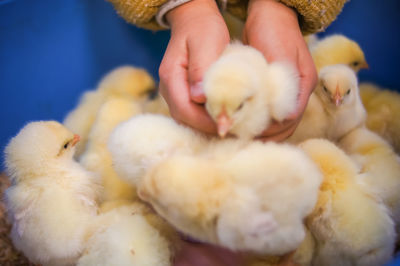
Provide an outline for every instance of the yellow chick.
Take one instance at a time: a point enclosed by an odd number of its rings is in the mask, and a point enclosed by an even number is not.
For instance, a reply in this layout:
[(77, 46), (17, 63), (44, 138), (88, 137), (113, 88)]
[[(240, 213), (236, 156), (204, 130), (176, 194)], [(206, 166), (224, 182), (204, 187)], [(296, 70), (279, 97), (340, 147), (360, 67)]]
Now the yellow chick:
[(138, 265), (161, 266), (167, 266), (172, 265), (172, 261), (178, 239), (176, 232), (148, 207), (141, 203), (135, 203), (123, 204), (99, 215), (93, 224), (97, 227), (95, 232), (88, 242), (85, 252), (80, 258), (77, 264), (78, 266), (107, 265)]
[(143, 69), (130, 66), (123, 66), (115, 69), (106, 75), (100, 82), (96, 90), (86, 91), (81, 97), (77, 107), (68, 113), (64, 120), (63, 124), (71, 130), (81, 136), (81, 141), (77, 146), (76, 156), (77, 158), (82, 154), (85, 149), (89, 133), (93, 123), (96, 119), (97, 113), (103, 103), (110, 97), (118, 96), (138, 101), (146, 101), (150, 92), (155, 91), (155, 83), (153, 79), (147, 71)]
[(335, 141), (347, 133), (354, 128), (364, 124), (366, 117), (366, 112), (362, 104), (359, 93), (357, 78), (354, 72), (348, 66), (339, 64), (340, 65), (333, 65), (322, 68), (319, 73), (319, 81), (307, 106), (303, 117), (299, 125), (292, 136), (287, 141), (296, 143), (311, 138), (326, 138)]
[(314, 249), (311, 265), (358, 265), (366, 266), (383, 265), (390, 260), (393, 253), (396, 234), (390, 212), (375, 193), (363, 182), (369, 175), (361, 172), (361, 168), (347, 155), (335, 145), (327, 140), (319, 139), (312, 139), (300, 144), (300, 146), (320, 168), (324, 177), (320, 190), (317, 203), (312, 212), (306, 219), (306, 224), (314, 238)]
[(177, 125), (173, 119), (161, 115), (153, 114), (142, 114), (134, 117), (118, 125), (112, 133), (108, 142), (108, 148), (112, 156), (113, 165), (115, 170), (120, 177), (132, 185), (138, 185), (148, 169), (177, 151), (192, 152), (199, 149), (205, 145), (206, 138), (198, 133), (187, 127)]
[(232, 250), (252, 251), (260, 254), (281, 255), (293, 250), (301, 243), (304, 237), (303, 219), (310, 213), (316, 201), (318, 189), (321, 179), (320, 172), (313, 162), (300, 150), (292, 146), (258, 142), (246, 143), (236, 139), (228, 139), (209, 143), (203, 150), (193, 153), (178, 152), (150, 168), (139, 186), (139, 196), (153, 206), (157, 212), (176, 228), (196, 239), (226, 247)]
[(354, 41), (342, 35), (336, 34), (325, 37), (314, 44), (313, 44), (310, 50), (316, 67), (318, 72), (324, 66), (339, 64), (344, 64), (348, 66), (353, 69), (353, 71), (357, 72), (361, 69), (368, 68), (368, 65), (364, 53), (358, 44)]
[(103, 103), (98, 112), (89, 134), (86, 149), (80, 158), (80, 163), (87, 169), (98, 174), (101, 178), (104, 189), (102, 196), (102, 201), (107, 201), (117, 199), (127, 199), (127, 200), (136, 198), (136, 189), (135, 187), (120, 179), (113, 167), (111, 155), (108, 149), (107, 144), (108, 139), (113, 129), (119, 124), (137, 114), (142, 112), (142, 108), (139, 104), (132, 100), (120, 97), (111, 97)]
[(397, 153), (400, 154), (400, 121), (399, 117), (400, 109), (400, 95), (398, 92), (380, 88), (375, 85), (368, 83), (362, 83), (360, 86), (360, 92), (363, 103), (367, 112), (366, 126), (371, 130), (377, 133), (388, 141), (394, 148)]
[(97, 208), (96, 199), (100, 189), (96, 177), (73, 160), (76, 145), (79, 140), (79, 136), (74, 134), (59, 123), (54, 121), (42, 121), (28, 123), (9, 143), (5, 150), (5, 163), (7, 172), (13, 184), (5, 192), (7, 206), (12, 226), (11, 238), (16, 248), (21, 251), (32, 262), (44, 265), (73, 265), (83, 250), (88, 236), (88, 230), (92, 220), (97, 214)]
[(203, 86), (206, 99), (205, 107), (208, 112), (217, 125), (218, 133), (220, 137), (224, 137), (229, 133), (239, 137), (249, 139), (261, 133), (269, 124), (272, 118), (280, 122), (296, 109), (298, 89), (298, 76), (295, 70), (287, 63), (280, 62), (271, 64), (268, 64), (261, 53), (252, 47), (243, 45), (239, 43), (234, 43), (227, 46), (220, 58), (207, 70), (204, 77)]
[(362, 168), (362, 172), (369, 174), (364, 178), (364, 182), (370, 186), (380, 197), (390, 210), (393, 218), (399, 229), (400, 225), (400, 158), (393, 150), (389, 143), (388, 143), (380, 136), (364, 127), (362, 127), (352, 131), (340, 140), (339, 145), (359, 163)]

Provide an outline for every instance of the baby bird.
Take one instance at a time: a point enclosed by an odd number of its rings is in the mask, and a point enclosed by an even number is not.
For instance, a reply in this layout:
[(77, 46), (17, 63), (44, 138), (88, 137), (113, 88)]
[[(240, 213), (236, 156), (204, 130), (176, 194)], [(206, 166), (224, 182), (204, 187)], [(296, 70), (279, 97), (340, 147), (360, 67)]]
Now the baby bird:
[(12, 225), (11, 238), (16, 248), (24, 253), (29, 260), (35, 263), (46, 265), (74, 265), (84, 248), (88, 235), (88, 230), (91, 220), (97, 215), (97, 206), (96, 201), (99, 191), (99, 186), (95, 176), (86, 170), (73, 160), (76, 144), (79, 140), (79, 136), (74, 134), (59, 123), (54, 121), (30, 122), (10, 141), (5, 150), (5, 163), (7, 172), (13, 184), (5, 192), (6, 203)]
[(314, 246), (309, 244), (308, 248), (315, 248), (314, 252), (304, 252), (313, 254), (311, 265), (355, 265), (366, 266), (383, 265), (390, 260), (393, 253), (396, 234), (390, 212), (385, 206), (380, 199), (364, 182), (368, 175), (361, 172), (361, 168), (347, 155), (335, 145), (327, 140), (319, 139), (312, 139), (300, 144), (300, 146), (320, 168), (324, 177), (320, 190), (317, 203), (312, 212), (306, 219), (306, 224), (314, 238)]
[(400, 229), (400, 158), (393, 150), (389, 143), (388, 143), (380, 136), (364, 127), (361, 127), (353, 130), (339, 141), (339, 145), (361, 165), (363, 172), (369, 174), (364, 178), (364, 182), (374, 190), (376, 194), (380, 196), (383, 201), (390, 210), (394, 220), (397, 225), (398, 229)]
[(354, 128), (364, 124), (366, 117), (366, 112), (362, 104), (359, 93), (357, 78), (354, 72), (350, 68), (345, 65), (333, 65), (322, 68), (319, 73), (319, 81), (311, 97), (303, 117), (299, 125), (292, 136), (287, 141), (297, 143), (310, 138), (326, 138), (335, 141), (347, 133)]
[(367, 83), (362, 83), (360, 86), (360, 92), (362, 100), (368, 115), (367, 114), (366, 127), (377, 133), (388, 141), (394, 148), (398, 155), (400, 152), (400, 119), (397, 117), (400, 112), (400, 95), (398, 92), (380, 88), (375, 85)]
[(112, 133), (108, 141), (108, 148), (112, 156), (113, 165), (115, 170), (119, 176), (130, 184), (137, 186), (141, 181), (146, 172), (153, 166), (178, 151), (190, 153), (200, 149), (206, 145), (206, 138), (202, 135), (186, 127), (177, 125), (171, 118), (160, 115), (152, 114), (142, 114), (134, 117), (118, 125)]
[[(158, 213), (166, 219), (177, 229), (197, 239), (225, 246), (235, 250), (250, 250), (263, 253), (282, 254), (296, 248), (304, 236), (302, 220), (312, 208), (315, 202), (320, 178), (319, 171), (307, 156), (297, 149), (288, 145), (265, 144), (258, 142), (251, 144), (239, 139), (208, 139), (166, 117), (145, 114), (135, 117), (117, 127), (110, 138), (109, 145), (116, 170), (130, 182), (137, 185), (140, 197), (152, 204)], [(245, 222), (242, 217), (252, 217)]]
[(86, 92), (82, 95), (76, 108), (68, 113), (63, 123), (67, 128), (81, 136), (81, 140), (77, 145), (76, 157), (78, 158), (83, 152), (86, 146), (88, 136), (91, 128), (96, 118), (98, 111), (103, 103), (110, 97), (118, 96), (133, 100), (140, 102), (145, 102), (148, 98), (149, 93), (155, 90), (155, 83), (153, 79), (147, 71), (143, 69), (130, 66), (123, 66), (115, 69), (106, 75), (100, 82), (96, 90), (91, 90)]
[(267, 127), (272, 119), (281, 121), (296, 109), (298, 90), (298, 75), (294, 68), (287, 63), (280, 62), (268, 64), (261, 53), (252, 47), (243, 45), (239, 43), (234, 43), (227, 46), (220, 58), (209, 68), (205, 74), (203, 83), (204, 91), (206, 98), (206, 109), (217, 125), (218, 133), (220, 137), (224, 137), (229, 133), (242, 138), (250, 139), (259, 134)]
[(161, 266), (167, 266), (172, 265), (172, 260), (178, 239), (176, 231), (169, 226), (155, 213), (142, 203), (136, 202), (134, 203), (124, 204), (100, 214), (93, 223), (96, 230), (88, 242), (85, 252), (80, 258), (77, 264), (78, 266), (109, 265), (138, 265)]
[(237, 140), (232, 139), (215, 143), (212, 147), (199, 154), (178, 154), (170, 157), (153, 167), (144, 178), (139, 190), (139, 195), (145, 200), (151, 203), (158, 213), (181, 231), (199, 240), (224, 246), (232, 250), (251, 251), (261, 254), (282, 255), (297, 248), (305, 236), (303, 220), (311, 211), (316, 201), (321, 177), (318, 168), (302, 151), (292, 146), (258, 142), (245, 145)]
[(318, 41), (311, 46), (310, 49), (315, 65), (318, 71), (325, 66), (332, 65), (340, 64), (344, 64), (348, 66), (353, 69), (356, 73), (360, 70), (368, 67), (367, 61), (366, 61), (364, 53), (358, 44), (354, 41), (342, 35), (336, 34), (325, 37)]
[(81, 156), (80, 159), (80, 163), (87, 169), (98, 174), (102, 181), (102, 184), (104, 188), (102, 195), (102, 200), (105, 201), (117, 199), (125, 199), (130, 200), (136, 198), (136, 188), (133, 186), (120, 179), (113, 167), (111, 155), (108, 149), (107, 144), (108, 138), (115, 127), (135, 115), (142, 112), (142, 108), (139, 104), (132, 100), (120, 97), (111, 97), (103, 103), (98, 112), (88, 137), (87, 148)]

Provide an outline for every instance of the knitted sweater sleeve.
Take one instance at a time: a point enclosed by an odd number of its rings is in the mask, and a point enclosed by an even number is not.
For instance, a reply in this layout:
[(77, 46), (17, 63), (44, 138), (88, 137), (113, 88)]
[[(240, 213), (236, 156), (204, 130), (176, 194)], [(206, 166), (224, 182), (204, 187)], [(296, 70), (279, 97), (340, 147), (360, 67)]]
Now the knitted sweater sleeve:
[(164, 3), (168, 2), (168, 0), (107, 0), (112, 3), (114, 7), (118, 14), (122, 17), (128, 22), (136, 25), (136, 26), (152, 30), (158, 30), (163, 28), (156, 22), (155, 17), (159, 9)]
[[(336, 18), (341, 11), (344, 5), (349, 0), (277, 0), (280, 2), (296, 10), (299, 16), (299, 24), (304, 35), (314, 33), (325, 30)], [(227, 10), (233, 15), (243, 20), (245, 20), (247, 16), (247, 8), (248, 0), (227, 0)]]
[[(341, 11), (344, 5), (349, 0), (278, 0), (288, 6), (295, 9), (299, 15), (299, 23), (304, 34), (309, 34), (324, 30), (337, 16)], [(155, 17), (160, 7), (169, 0), (109, 0), (113, 5), (117, 12), (127, 21), (141, 27), (154, 30), (162, 29), (163, 28), (156, 22)], [(241, 19), (245, 20), (247, 16), (247, 8), (248, 0), (218, 0), (218, 2), (227, 2), (227, 11)]]

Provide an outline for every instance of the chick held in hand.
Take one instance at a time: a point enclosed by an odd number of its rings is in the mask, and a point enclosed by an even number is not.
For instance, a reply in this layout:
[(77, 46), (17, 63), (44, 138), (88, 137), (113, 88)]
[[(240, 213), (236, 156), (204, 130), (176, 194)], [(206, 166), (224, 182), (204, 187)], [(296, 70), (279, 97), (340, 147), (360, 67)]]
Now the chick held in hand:
[(326, 66), (320, 70), (318, 84), (310, 98), (310, 100), (302, 119), (299, 125), (292, 136), (287, 141), (296, 143), (311, 138), (326, 138), (330, 140), (335, 141), (353, 129), (365, 123), (366, 116), (366, 112), (360, 98), (357, 78), (354, 72), (348, 66), (341, 64), (336, 65)]
[(30, 122), (10, 141), (5, 150), (5, 164), (7, 173), (13, 183), (5, 192), (6, 205), (12, 226), (11, 238), (15, 247), (22, 252), (31, 262), (47, 265), (73, 265), (83, 250), (87, 237), (91, 219), (97, 215), (97, 208), (96, 199), (100, 190), (96, 177), (73, 160), (76, 144), (79, 140), (78, 136), (74, 134), (59, 123), (54, 121)]
[(250, 139), (258, 135), (267, 128), (272, 120), (282, 121), (288, 116), (295, 111), (297, 106), (298, 84), (298, 75), (295, 69), (289, 63), (279, 62), (268, 64), (261, 52), (249, 46), (243, 45), (239, 43), (231, 43), (225, 50), (219, 59), (209, 68), (204, 77), (203, 85), (206, 98), (206, 109), (211, 117), (217, 125), (218, 133), (220, 137), (224, 137), (229, 134), (242, 138)]
[(359, 44), (343, 35), (337, 34), (333, 34), (335, 35), (330, 35), (320, 40), (315, 42), (310, 49), (317, 71), (321, 70), (324, 67), (329, 65), (344, 64), (348, 66), (356, 72), (369, 67), (365, 57), (364, 53)]

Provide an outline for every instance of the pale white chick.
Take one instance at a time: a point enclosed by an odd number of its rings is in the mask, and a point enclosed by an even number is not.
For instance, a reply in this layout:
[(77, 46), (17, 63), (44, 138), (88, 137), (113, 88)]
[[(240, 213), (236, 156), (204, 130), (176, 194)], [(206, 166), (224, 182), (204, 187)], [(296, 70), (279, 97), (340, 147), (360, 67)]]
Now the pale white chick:
[(366, 112), (362, 104), (359, 93), (357, 77), (351, 69), (345, 65), (333, 65), (322, 68), (319, 73), (319, 80), (317, 86), (314, 91), (307, 106), (303, 117), (294, 133), (287, 141), (297, 143), (310, 138), (326, 138), (335, 141), (347, 133), (354, 128), (364, 124), (366, 117)]
[(400, 93), (396, 91), (381, 88), (375, 84), (367, 83), (362, 83), (360, 86), (360, 92), (362, 100), (368, 115), (367, 116), (366, 126), (373, 131), (377, 133), (388, 141), (394, 148), (397, 153), (400, 154), (400, 121), (399, 117), (400, 109)]
[(108, 98), (117, 96), (122, 97), (140, 102), (146, 102), (150, 93), (155, 90), (155, 82), (149, 73), (143, 69), (130, 66), (122, 66), (113, 70), (102, 78), (96, 89), (85, 92), (80, 98), (78, 105), (71, 111), (67, 115), (64, 120), (63, 124), (72, 131), (81, 136), (81, 141), (77, 145), (76, 157), (78, 158), (83, 152), (86, 146), (88, 136), (91, 128), (96, 118), (97, 113), (101, 106)]
[(134, 117), (118, 125), (112, 133), (108, 142), (108, 148), (112, 156), (113, 164), (115, 170), (120, 177), (132, 185), (138, 185), (148, 169), (177, 151), (182, 152), (192, 152), (200, 149), (206, 144), (206, 138), (202, 135), (189, 128), (177, 125), (171, 118), (160, 115), (152, 114), (143, 114)]
[(136, 189), (135, 187), (120, 179), (113, 167), (111, 155), (107, 146), (108, 139), (113, 129), (119, 124), (127, 120), (133, 116), (142, 112), (141, 105), (132, 100), (121, 97), (111, 97), (103, 103), (98, 112), (89, 134), (86, 149), (80, 158), (80, 163), (87, 169), (98, 174), (102, 181), (102, 184), (104, 188), (102, 195), (102, 200), (105, 201), (117, 199), (127, 199), (127, 200), (136, 198)]
[(279, 121), (284, 120), (290, 113), (294, 112), (297, 106), (298, 84), (298, 75), (295, 69), (289, 63), (279, 62), (268, 64), (261, 53), (254, 48), (237, 43), (234, 43), (227, 46), (220, 58), (214, 63), (210, 67), (205, 74), (203, 84), (204, 91), (206, 98), (206, 108), (211, 117), (217, 125), (218, 133), (220, 137), (224, 137), (229, 133), (242, 138), (250, 139), (260, 134), (263, 130), (267, 128), (272, 119)]
[(313, 252), (302, 250), (303, 254), (313, 253), (311, 265), (334, 265), (349, 266), (353, 265), (366, 266), (384, 265), (391, 259), (394, 249), (396, 234), (394, 228), (394, 224), (389, 211), (379, 198), (364, 181), (368, 174), (362, 172), (361, 167), (357, 164), (342, 150), (328, 140), (318, 139), (313, 139), (299, 144), (320, 168), (324, 176), (317, 202), (312, 213), (306, 218), (306, 224), (314, 239), (314, 245), (308, 245), (308, 248), (315, 248)]
[(178, 239), (175, 230), (170, 227), (156, 214), (142, 203), (134, 202), (117, 207), (100, 214), (93, 223), (97, 230), (89, 240), (84, 254), (82, 255), (77, 264), (79, 266), (99, 266), (120, 265), (167, 266), (172, 265), (172, 261)]
[(354, 41), (350, 39), (345, 36), (338, 34), (333, 34), (335, 35), (330, 35), (318, 41), (313, 43), (310, 49), (315, 65), (318, 71), (325, 66), (332, 65), (340, 64), (344, 64), (348, 66), (353, 69), (353, 71), (357, 72), (362, 69), (369, 67), (365, 58), (364, 53), (358, 44)]
[(79, 140), (79, 136), (74, 134), (59, 123), (54, 121), (30, 122), (10, 141), (5, 150), (5, 163), (7, 172), (13, 184), (5, 191), (6, 204), (12, 225), (11, 238), (16, 248), (21, 251), (32, 262), (44, 265), (74, 265), (84, 248), (91, 222), (97, 214), (97, 208), (96, 199), (100, 190), (96, 177), (73, 160), (76, 144)]
[[(121, 177), (133, 184), (137, 185), (140, 197), (152, 204), (156, 211), (179, 230), (197, 239), (222, 245), (235, 250), (248, 250), (272, 254), (282, 254), (296, 248), (304, 236), (303, 219), (312, 209), (317, 197), (318, 188), (321, 177), (319, 171), (308, 157), (298, 149), (289, 145), (265, 144), (261, 142), (250, 143), (236, 139), (208, 139), (189, 128), (178, 124), (170, 118), (157, 115), (144, 114), (135, 117), (119, 125), (112, 134), (108, 145), (113, 158), (114, 167)], [(244, 222), (242, 217), (249, 217)]]
[(352, 131), (341, 139), (339, 145), (359, 163), (362, 168), (362, 172), (367, 173), (367, 174), (363, 181), (380, 196), (383, 201), (390, 210), (399, 232), (400, 226), (400, 158), (394, 151), (390, 144), (385, 141), (381, 136), (364, 127), (360, 127)]

